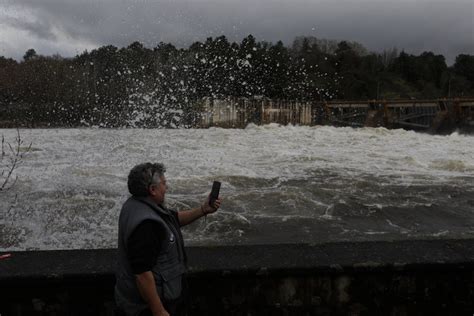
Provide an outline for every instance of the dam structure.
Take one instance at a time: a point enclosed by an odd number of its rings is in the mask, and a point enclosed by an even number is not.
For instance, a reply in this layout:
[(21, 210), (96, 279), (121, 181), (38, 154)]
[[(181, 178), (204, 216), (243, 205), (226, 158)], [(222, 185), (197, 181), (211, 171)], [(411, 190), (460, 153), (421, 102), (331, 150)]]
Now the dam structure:
[(384, 100), (350, 101), (305, 102), (282, 100), (273, 100), (265, 98), (231, 98), (219, 99), (205, 98), (202, 102), (203, 111), (200, 126), (205, 127), (213, 126), (226, 127), (245, 127), (248, 123), (263, 124), (276, 123), (285, 125), (289, 124), (298, 125), (330, 125), (339, 126), (400, 128), (437, 133), (448, 133), (457, 130), (474, 131), (474, 98), (470, 99), (405, 100)]

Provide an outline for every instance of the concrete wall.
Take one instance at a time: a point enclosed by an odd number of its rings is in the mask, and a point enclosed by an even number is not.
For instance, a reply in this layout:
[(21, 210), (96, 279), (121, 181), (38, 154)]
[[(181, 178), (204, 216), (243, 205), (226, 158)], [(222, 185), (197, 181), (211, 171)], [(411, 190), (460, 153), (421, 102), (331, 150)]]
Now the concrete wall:
[[(474, 311), (474, 240), (439, 240), (425, 241), (412, 241), (351, 243), (245, 246), (194, 247), (188, 248), (189, 258), (189, 282), (193, 298), (190, 304), (191, 315), (471, 315)], [(114, 315), (113, 293), (115, 250), (79, 250), (73, 251), (18, 252), (0, 262), (0, 315)]]
[(202, 119), (199, 125), (203, 127), (217, 126), (222, 127), (245, 127), (248, 123), (265, 124), (274, 123), (300, 125), (324, 124), (328, 125), (362, 127), (362, 126), (394, 128), (402, 128), (433, 132), (449, 133), (457, 129), (468, 132), (474, 131), (474, 100), (468, 99), (412, 100), (385, 100), (351, 101), (303, 102), (287, 100), (273, 100), (266, 98), (231, 98), (221, 99), (203, 98), (202, 103)]
[(218, 99), (204, 98), (202, 102), (203, 113), (200, 125), (203, 127), (215, 126), (224, 127), (244, 127), (250, 123), (260, 124), (277, 123), (285, 125), (289, 124), (312, 125), (312, 104), (308, 102), (287, 101), (279, 100), (272, 100), (265, 98), (236, 98)]

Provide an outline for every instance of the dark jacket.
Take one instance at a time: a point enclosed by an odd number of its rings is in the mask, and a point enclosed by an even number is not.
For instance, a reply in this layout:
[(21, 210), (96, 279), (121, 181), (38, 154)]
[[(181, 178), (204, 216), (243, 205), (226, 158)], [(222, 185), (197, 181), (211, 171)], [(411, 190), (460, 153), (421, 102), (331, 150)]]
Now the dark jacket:
[(152, 220), (159, 224), (161, 228), (165, 230), (168, 242), (158, 256), (157, 261), (152, 270), (155, 280), (157, 291), (160, 297), (163, 302), (172, 301), (180, 297), (182, 293), (182, 280), (183, 276), (186, 271), (186, 255), (184, 249), (184, 244), (177, 216), (173, 215), (171, 210), (166, 209), (158, 205), (149, 198), (141, 198), (131, 197), (124, 204), (121, 211), (119, 219), (118, 248), (118, 264), (116, 274), (115, 299), (118, 307), (130, 316), (138, 315), (142, 311), (148, 307), (146, 302), (142, 299), (136, 284), (136, 278), (133, 273), (127, 258), (127, 241), (131, 234), (138, 225), (145, 220)]

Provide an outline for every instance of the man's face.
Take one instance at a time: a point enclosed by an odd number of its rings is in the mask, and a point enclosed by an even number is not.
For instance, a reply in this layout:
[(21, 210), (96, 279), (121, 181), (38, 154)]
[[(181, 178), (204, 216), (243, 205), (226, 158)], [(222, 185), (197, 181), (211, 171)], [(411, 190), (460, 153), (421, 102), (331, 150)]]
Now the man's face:
[(149, 189), (150, 196), (157, 204), (161, 205), (164, 201), (167, 188), (166, 180), (165, 176), (161, 176), (160, 178), (160, 182), (158, 185), (154, 184), (151, 185)]

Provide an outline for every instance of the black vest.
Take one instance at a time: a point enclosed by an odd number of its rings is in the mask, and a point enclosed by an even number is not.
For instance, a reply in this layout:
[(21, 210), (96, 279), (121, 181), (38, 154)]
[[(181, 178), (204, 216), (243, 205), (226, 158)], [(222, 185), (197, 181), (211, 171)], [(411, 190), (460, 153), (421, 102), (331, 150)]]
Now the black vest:
[(115, 300), (118, 306), (121, 309), (129, 316), (138, 315), (140, 312), (148, 307), (147, 303), (142, 299), (136, 284), (136, 278), (132, 271), (127, 258), (127, 241), (131, 234), (138, 225), (145, 220), (152, 220), (156, 222), (160, 225), (161, 229), (165, 230), (168, 242), (159, 254), (155, 265), (152, 269), (158, 294), (159, 294), (162, 301), (170, 301), (179, 298), (182, 293), (182, 281), (183, 275), (186, 271), (186, 256), (184, 248), (184, 244), (177, 216), (172, 211), (159, 206), (149, 198), (141, 198), (131, 197), (124, 204), (121, 211), (119, 219), (118, 246), (118, 265), (116, 273)]

